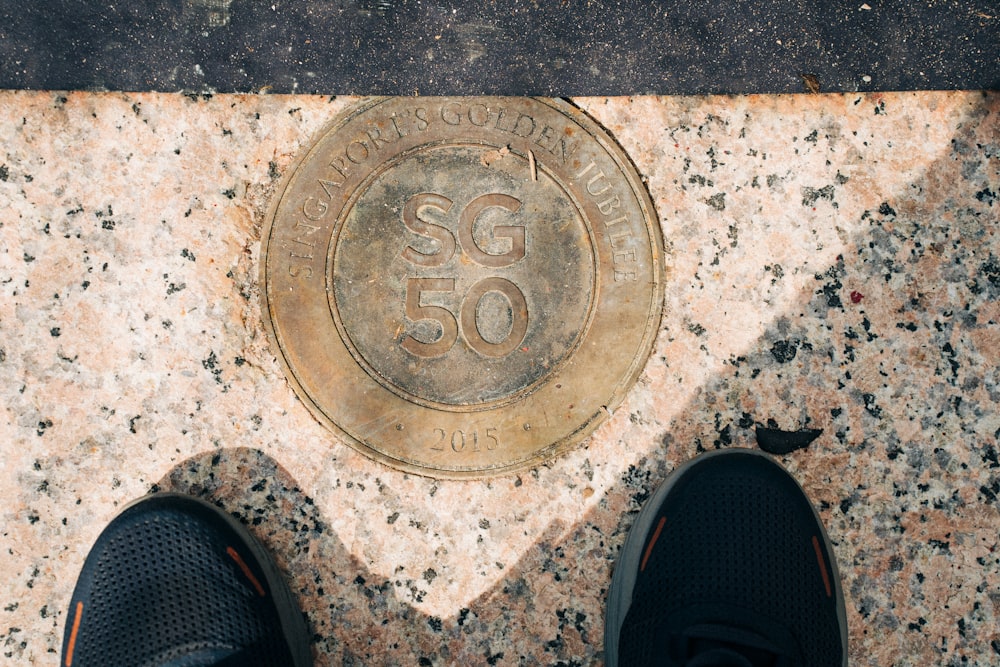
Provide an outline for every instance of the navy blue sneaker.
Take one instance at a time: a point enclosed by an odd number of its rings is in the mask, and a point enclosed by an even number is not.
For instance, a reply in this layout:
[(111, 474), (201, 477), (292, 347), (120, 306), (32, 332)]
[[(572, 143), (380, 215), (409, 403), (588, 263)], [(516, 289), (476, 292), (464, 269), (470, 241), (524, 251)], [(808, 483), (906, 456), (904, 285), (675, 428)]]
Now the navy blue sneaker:
[(87, 558), (73, 594), (65, 628), (61, 667), (236, 667), (311, 667), (312, 657), (306, 622), (291, 592), (268, 554), (237, 520), (208, 503), (189, 496), (161, 493), (144, 497), (125, 508), (103, 531)]
[(832, 548), (819, 517), (797, 482), (766, 454), (744, 449), (728, 449), (701, 455), (677, 469), (644, 505), (624, 544), (609, 589), (605, 636), (605, 660), (608, 666), (839, 667), (847, 666), (847, 629), (845, 603)]

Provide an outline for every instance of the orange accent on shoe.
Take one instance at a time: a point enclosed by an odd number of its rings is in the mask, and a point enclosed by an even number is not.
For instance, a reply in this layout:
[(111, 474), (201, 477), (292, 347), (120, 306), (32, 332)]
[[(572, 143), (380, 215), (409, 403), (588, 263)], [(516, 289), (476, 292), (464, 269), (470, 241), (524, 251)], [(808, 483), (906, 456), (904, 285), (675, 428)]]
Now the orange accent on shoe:
[(647, 547), (640, 567), (640, 571), (644, 571), (654, 546), (659, 538), (666, 521), (666, 517), (661, 517), (661, 518)]
[(243, 560), (237, 551), (232, 547), (227, 547), (227, 554), (231, 557), (254, 587), (259, 595), (261, 597), (265, 597), (266, 593), (263, 587)]
[(817, 536), (813, 536), (812, 543), (818, 562), (824, 586), (826, 591), (827, 597), (832, 597), (832, 590), (830, 578), (819, 540)]
[(67, 648), (65, 659), (65, 667), (71, 667), (73, 660), (73, 656), (75, 647), (82, 618), (83, 606), (82, 601), (77, 601), (74, 620)]

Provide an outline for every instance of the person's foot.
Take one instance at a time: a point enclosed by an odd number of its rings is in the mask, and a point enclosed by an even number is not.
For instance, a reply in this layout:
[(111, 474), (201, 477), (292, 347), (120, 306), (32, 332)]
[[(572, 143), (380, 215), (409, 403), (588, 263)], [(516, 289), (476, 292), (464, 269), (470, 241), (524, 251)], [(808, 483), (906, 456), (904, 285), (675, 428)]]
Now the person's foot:
[(133, 502), (107, 526), (88, 555), (75, 588), (68, 613), (62, 649), (62, 667), (117, 666), (198, 667), (239, 665), (243, 667), (309, 667), (312, 659), (305, 619), (270, 556), (237, 520), (213, 506), (190, 496), (160, 493)]
[(609, 591), (605, 635), (606, 665), (698, 665), (756, 667), (767, 665), (847, 666), (847, 632), (845, 604), (832, 548), (816, 512), (796, 481), (766, 455), (746, 449), (728, 449), (701, 455), (677, 469), (645, 504), (629, 534), (614, 571)]

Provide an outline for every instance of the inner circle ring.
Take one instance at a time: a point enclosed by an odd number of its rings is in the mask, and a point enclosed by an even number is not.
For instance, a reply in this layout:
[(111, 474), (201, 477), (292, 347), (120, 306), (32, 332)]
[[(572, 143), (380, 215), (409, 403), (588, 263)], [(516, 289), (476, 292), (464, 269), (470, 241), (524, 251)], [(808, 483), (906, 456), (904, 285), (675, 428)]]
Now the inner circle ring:
[(512, 404), (533, 392), (555, 375), (559, 367), (572, 357), (584, 339), (593, 319), (594, 305), (597, 296), (600, 269), (594, 257), (594, 231), (572, 191), (563, 183), (556, 172), (541, 164), (535, 167), (559, 188), (561, 194), (573, 208), (574, 217), (580, 224), (587, 238), (589, 266), (591, 275), (584, 316), (571, 344), (559, 353), (559, 358), (546, 371), (528, 384), (497, 399), (460, 404), (437, 401), (410, 391), (388, 376), (384, 369), (377, 368), (377, 362), (369, 359), (354, 339), (338, 307), (335, 285), (341, 234), (345, 231), (347, 219), (354, 213), (357, 202), (368, 193), (372, 183), (411, 157), (428, 152), (453, 148), (468, 148), (497, 151), (506, 147), (482, 142), (437, 141), (417, 146), (396, 155), (378, 165), (352, 192), (335, 224), (327, 255), (326, 270), (327, 292), (330, 313), (342, 340), (354, 359), (371, 378), (388, 390), (408, 401), (430, 408), (454, 412), (471, 412), (489, 410)]

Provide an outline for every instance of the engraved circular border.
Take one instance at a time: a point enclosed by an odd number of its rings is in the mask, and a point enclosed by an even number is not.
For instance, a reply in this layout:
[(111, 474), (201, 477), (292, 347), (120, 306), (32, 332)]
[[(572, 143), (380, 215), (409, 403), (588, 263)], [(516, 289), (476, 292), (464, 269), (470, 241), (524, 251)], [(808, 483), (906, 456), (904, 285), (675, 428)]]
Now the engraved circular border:
[[(334, 305), (336, 300), (331, 289), (328, 294), (331, 315), (344, 343), (357, 363), (364, 368), (370, 377), (388, 390), (404, 399), (427, 408), (463, 413), (491, 410), (515, 403), (544, 384), (576, 353), (584, 339), (593, 319), (599, 275), (595, 250), (596, 242), (593, 231), (574, 194), (553, 171), (542, 165), (538, 165), (539, 170), (544, 170), (574, 207), (588, 236), (590, 255), (595, 268), (592, 283), (592, 295), (588, 302), (585, 320), (571, 347), (567, 350), (553, 367), (530, 384), (501, 398), (469, 405), (452, 405), (431, 400), (412, 394), (383, 376), (364, 357), (351, 337)], [(486, 143), (445, 141), (427, 143), (410, 150), (396, 154), (376, 167), (353, 192), (342, 208), (334, 225), (326, 268), (326, 279), (329, 284), (335, 271), (334, 261), (341, 232), (346, 219), (368, 186), (399, 163), (420, 152), (458, 146), (472, 146), (498, 150), (504, 147)]]
[[(272, 197), (262, 233), (260, 276), (263, 323), (278, 362), (299, 398), (322, 424), (344, 437), (354, 448), (376, 460), (404, 471), (443, 479), (473, 479), (513, 473), (540, 464), (564, 452), (588, 436), (619, 405), (647, 363), (662, 315), (664, 261), (662, 239), (657, 216), (640, 178), (625, 153), (597, 123), (567, 101), (545, 98), (372, 98), (343, 110), (293, 163)], [(643, 231), (649, 253), (641, 305), (631, 304), (636, 320), (630, 330), (628, 353), (618, 356), (629, 361), (603, 385), (597, 403), (589, 396), (573, 415), (567, 414), (570, 426), (554, 427), (546, 420), (537, 439), (545, 444), (524, 450), (518, 458), (502, 458), (468, 465), (440, 463), (422, 452), (417, 455), (397, 413), (402, 406), (379, 402), (380, 411), (371, 409), (373, 402), (366, 388), (356, 391), (349, 381), (362, 381), (358, 373), (398, 402), (403, 400), (372, 380), (343, 345), (343, 354), (331, 353), (333, 377), (318, 373), (302, 362), (303, 355), (321, 348), (323, 340), (307, 341), (305, 350), (289, 348), (288, 342), (308, 314), (295, 313), (279, 324), (276, 312), (285, 295), (268, 273), (274, 256), (289, 247), (287, 243), (275, 238), (278, 216), (285, 206), (296, 206), (286, 201), (307, 167), (342, 132), (377, 107), (396, 103), (420, 104), (421, 100), (442, 110), (445, 104), (522, 104), (562, 116), (565, 122), (583, 132), (600, 162), (612, 168), (613, 178), (622, 185), (638, 211), (635, 229)], [(328, 395), (346, 399), (357, 422), (364, 424), (365, 434), (357, 433), (358, 423), (345, 424), (344, 411), (336, 400), (324, 405), (321, 399)], [(584, 383), (594, 379), (580, 372), (583, 363), (567, 364), (567, 381)], [(385, 446), (378, 437), (392, 433), (393, 425), (404, 445)], [(553, 381), (525, 399), (529, 403), (554, 385)], [(608, 323), (601, 322), (599, 328), (606, 344), (612, 333), (602, 331)], [(287, 274), (296, 276), (292, 269), (303, 271), (288, 261)], [(329, 306), (325, 297), (319, 301), (329, 318)], [(584, 352), (597, 348), (592, 340)], [(599, 367), (596, 372), (607, 374), (607, 368)], [(526, 433), (535, 425), (523, 424)], [(325, 286), (326, 268), (320, 272)], [(410, 402), (409, 407), (427, 410)], [(305, 312), (316, 305), (306, 303)], [(341, 341), (335, 325), (330, 327)], [(434, 428), (446, 436), (446, 429)], [(601, 360), (587, 359), (595, 365)], [(605, 279), (598, 280), (600, 290)]]

